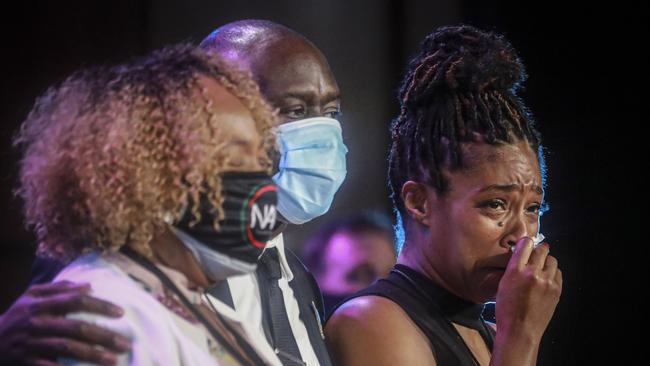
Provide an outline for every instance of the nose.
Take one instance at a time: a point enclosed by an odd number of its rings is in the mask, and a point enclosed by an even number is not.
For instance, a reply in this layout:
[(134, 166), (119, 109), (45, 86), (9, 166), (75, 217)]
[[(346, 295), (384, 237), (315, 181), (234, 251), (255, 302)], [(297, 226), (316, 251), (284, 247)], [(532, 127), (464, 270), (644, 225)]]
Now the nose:
[(536, 234), (536, 228), (534, 223), (530, 223), (526, 218), (524, 213), (514, 216), (504, 223), (504, 234), (501, 240), (501, 246), (508, 249), (516, 244), (518, 240), (525, 236), (533, 238)]
[(305, 116), (305, 119), (318, 117), (322, 117), (325, 115), (324, 114), (319, 106), (314, 106), (310, 108), (308, 108), (308, 111)]

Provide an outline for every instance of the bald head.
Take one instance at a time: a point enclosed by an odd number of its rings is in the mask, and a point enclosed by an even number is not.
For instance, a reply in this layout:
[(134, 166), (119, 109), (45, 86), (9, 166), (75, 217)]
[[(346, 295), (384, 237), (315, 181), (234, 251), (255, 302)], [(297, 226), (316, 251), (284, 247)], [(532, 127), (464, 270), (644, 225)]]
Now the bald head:
[(264, 20), (244, 20), (227, 24), (217, 29), (201, 42), (200, 47), (218, 53), (223, 57), (245, 69), (249, 70), (259, 85), (262, 93), (271, 104), (279, 110), (281, 122), (288, 122), (300, 119), (322, 116), (337, 118), (340, 112), (340, 93), (335, 79), (323, 54), (308, 40), (300, 34), (282, 25)]
[(257, 58), (260, 51), (266, 51), (268, 47), (272, 47), (279, 42), (287, 41), (295, 39), (310, 43), (304, 36), (280, 24), (265, 20), (242, 20), (229, 23), (216, 29), (200, 43), (200, 47), (205, 49), (219, 52), (221, 56), (234, 61), (245, 62), (251, 58)]

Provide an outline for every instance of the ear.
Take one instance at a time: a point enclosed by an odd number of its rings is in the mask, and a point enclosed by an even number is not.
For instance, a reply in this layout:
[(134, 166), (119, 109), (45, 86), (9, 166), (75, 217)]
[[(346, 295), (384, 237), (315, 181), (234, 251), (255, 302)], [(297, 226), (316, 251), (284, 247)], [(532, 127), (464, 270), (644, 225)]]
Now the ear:
[(417, 222), (418, 222), (427, 227), (430, 227), (429, 216), (429, 210), (428, 193), (426, 188), (423, 184), (412, 181), (408, 181), (403, 184), (401, 194), (402, 200), (407, 211), (410, 217)]

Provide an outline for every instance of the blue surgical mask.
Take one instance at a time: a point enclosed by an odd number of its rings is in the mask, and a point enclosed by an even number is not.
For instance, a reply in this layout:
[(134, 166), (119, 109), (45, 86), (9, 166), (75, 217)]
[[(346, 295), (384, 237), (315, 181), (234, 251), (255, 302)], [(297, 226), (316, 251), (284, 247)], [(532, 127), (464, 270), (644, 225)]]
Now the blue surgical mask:
[(335, 119), (323, 117), (317, 117), (297, 121), (280, 125), (277, 131), (281, 155), (278, 172), (273, 178), (278, 188), (278, 210), (283, 217), (293, 224), (302, 224), (324, 214), (328, 211), (336, 193), (346, 176), (346, 159), (347, 149), (343, 142), (340, 123)]

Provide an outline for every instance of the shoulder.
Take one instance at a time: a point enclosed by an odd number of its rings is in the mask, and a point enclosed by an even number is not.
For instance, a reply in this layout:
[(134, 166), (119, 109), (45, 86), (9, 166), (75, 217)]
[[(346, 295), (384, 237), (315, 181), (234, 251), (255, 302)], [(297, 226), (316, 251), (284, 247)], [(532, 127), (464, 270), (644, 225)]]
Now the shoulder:
[(178, 344), (184, 340), (178, 340), (179, 330), (173, 314), (128, 275), (115, 265), (99, 256), (94, 254), (79, 258), (66, 267), (56, 278), (72, 281), (90, 283), (92, 296), (119, 305), (124, 311), (124, 315), (116, 319), (93, 313), (82, 312), (67, 314), (68, 318), (81, 320), (121, 334), (132, 340), (132, 348), (130, 354), (120, 356), (120, 363), (124, 357), (140, 360), (135, 364), (155, 364), (161, 360), (168, 358), (178, 357)]
[(287, 262), (292, 272), (293, 276), (294, 290), (299, 292), (296, 296), (301, 301), (307, 301), (308, 304), (312, 300), (319, 313), (321, 319), (325, 318), (324, 306), (319, 285), (313, 275), (308, 269), (293, 252), (286, 248), (284, 249)]
[(379, 296), (370, 295), (357, 297), (346, 302), (337, 309), (329, 319), (326, 325), (326, 331), (332, 334), (345, 335), (345, 331), (351, 326), (358, 327), (369, 334), (382, 333), (387, 329), (399, 331), (412, 335), (416, 333), (417, 327), (403, 309), (397, 304), (389, 299)]
[(407, 364), (420, 364), (435, 365), (435, 361), (432, 355), (428, 340), (404, 310), (398, 305), (389, 299), (378, 296), (362, 296), (350, 300), (338, 308), (328, 321), (325, 328), (326, 340), (332, 352), (334, 362), (342, 365), (365, 364), (382, 365)]
[(106, 327), (130, 337), (134, 337), (145, 328), (158, 327), (164, 327), (165, 319), (171, 318), (163, 305), (118, 267), (96, 254), (90, 254), (75, 260), (62, 270), (56, 278), (58, 280), (68, 280), (74, 282), (84, 282), (90, 284), (92, 296), (112, 303), (124, 309), (124, 315), (119, 318), (111, 318), (101, 315), (84, 312), (69, 314), (69, 317), (80, 319)]
[(284, 252), (287, 262), (291, 268), (292, 272), (294, 272), (294, 275), (309, 272), (308, 268), (304, 265), (297, 255), (287, 248), (283, 248)]
[(102, 295), (109, 296), (121, 292), (115, 290), (117, 285), (121, 287), (132, 282), (127, 275), (116, 266), (105, 260), (100, 254), (95, 253), (91, 253), (78, 258), (63, 268), (54, 279), (55, 281), (62, 280), (67, 280), (73, 282), (82, 282), (90, 284), (94, 296), (102, 298)]
[(318, 285), (313, 275), (293, 252), (288, 249), (284, 249), (286, 261), (292, 273), (293, 278), (291, 282), (297, 283), (299, 287), (299, 291), (303, 292), (307, 291), (311, 292), (310, 297), (319, 298), (321, 293)]
[(91, 284), (91, 291), (92, 295), (98, 298), (117, 303), (125, 303), (141, 301), (140, 298), (148, 295), (146, 291), (117, 266), (96, 253), (92, 253), (80, 257), (66, 266), (56, 277), (55, 280), (67, 280), (73, 282), (82, 282)]

